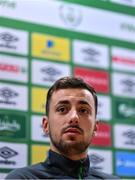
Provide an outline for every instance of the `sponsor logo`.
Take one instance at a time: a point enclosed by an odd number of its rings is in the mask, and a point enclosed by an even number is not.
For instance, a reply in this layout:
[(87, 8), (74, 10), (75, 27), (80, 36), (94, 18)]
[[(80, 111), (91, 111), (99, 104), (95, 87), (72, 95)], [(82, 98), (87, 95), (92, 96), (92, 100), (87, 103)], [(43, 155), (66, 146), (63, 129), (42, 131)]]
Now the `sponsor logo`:
[[(49, 35), (40, 34), (34, 33), (32, 36), (32, 55), (36, 57), (49, 58), (53, 60), (64, 61), (69, 61), (70, 57), (70, 43), (69, 39), (57, 37)], [(40, 41), (40, 45), (39, 43)]]
[(114, 138), (115, 145), (117, 148), (130, 149), (135, 149), (135, 127), (134, 125), (122, 124), (115, 124), (114, 129), (115, 131), (114, 136), (115, 140)]
[(15, 91), (7, 87), (3, 87), (5, 88), (1, 88), (0, 91), (0, 96), (5, 100), (0, 100), (0, 103), (4, 104), (2, 103), (7, 104), (11, 104), (15, 105), (17, 103), (13, 101), (11, 101), (11, 98), (14, 98), (18, 96), (18, 93)]
[(133, 100), (119, 99), (120, 100), (116, 99), (112, 99), (114, 100), (114, 108), (115, 106), (114, 111), (114, 118), (120, 119), (125, 120), (123, 119), (127, 119), (129, 120), (135, 118), (135, 102)]
[(127, 64), (128, 65), (132, 65), (130, 66), (135, 65), (135, 59), (131, 58), (122, 57), (114, 56), (112, 57), (112, 61), (119, 63)]
[(98, 71), (84, 68), (76, 67), (74, 70), (74, 75), (83, 79), (88, 83), (92, 85), (93, 85), (97, 92), (106, 93), (110, 92), (109, 91), (109, 76), (108, 72), (104, 71)]
[(0, 27), (0, 51), (10, 53), (15, 53), (25, 55), (29, 54), (28, 53), (28, 32), (26, 31), (19, 30), (10, 28), (2, 27)]
[(111, 151), (103, 150), (99, 150), (90, 148), (88, 152), (90, 160), (91, 167), (95, 167), (94, 168), (103, 172), (110, 173), (111, 175), (112, 171), (112, 155)]
[(4, 63), (0, 63), (0, 71), (2, 71), (11, 72), (16, 74), (21, 73), (25, 73), (26, 71), (25, 67), (21, 67), (17, 65), (8, 64)]
[(19, 38), (7, 32), (2, 32), (4, 33), (0, 33), (0, 41), (1, 41), (4, 43), (0, 43), (0, 47), (2, 47), (12, 49), (16, 49), (16, 46), (13, 44), (19, 40)]
[(114, 72), (116, 73), (112, 73), (112, 83), (113, 93), (118, 96), (122, 96), (127, 97), (135, 98), (134, 93), (135, 95), (135, 79), (134, 75), (126, 74), (122, 73), (118, 73)]
[(126, 118), (131, 117), (129, 118), (135, 117), (135, 107), (130, 106), (130, 103), (129, 105), (127, 104), (122, 103), (124, 104), (120, 104), (118, 108), (119, 114), (120, 114)]
[(25, 144), (14, 143), (0, 142), (0, 143), (0, 167), (3, 168), (12, 169), (22, 167), (27, 165), (27, 150), (28, 152), (27, 145)]
[(114, 47), (112, 49), (112, 65), (113, 69), (126, 71), (133, 72), (134, 72), (135, 66), (135, 52), (133, 50), (129, 49)]
[(0, 131), (6, 131), (4, 130), (14, 132), (20, 130), (20, 124), (19, 124), (14, 120), (12, 123), (8, 122), (8, 116), (6, 116), (5, 115), (4, 120), (3, 122), (0, 118)]
[(27, 82), (28, 80), (28, 63), (27, 59), (24, 58), (20, 58), (3, 55), (0, 55), (0, 79), (6, 80), (10, 80), (22, 82)]
[(44, 113), (45, 111), (45, 101), (48, 89), (43, 88), (39, 88), (33, 87), (32, 90), (32, 111), (35, 112), (39, 112)]
[(116, 152), (116, 171), (117, 175), (123, 176), (127, 176), (131, 177), (135, 176), (135, 153), (125, 152)]
[(104, 45), (99, 44), (86, 41), (74, 40), (73, 43), (73, 59), (76, 64), (80, 64), (91, 67), (102, 68), (108, 68), (109, 66), (109, 60), (108, 47)]
[(80, 9), (78, 5), (78, 7), (76, 6), (64, 4), (62, 5), (60, 5), (59, 10), (60, 17), (63, 22), (70, 27), (76, 27), (80, 25), (82, 21), (82, 16), (81, 7)]
[(0, 71), (5, 71), (14, 73), (18, 73), (20, 70), (19, 71), (19, 66), (7, 64), (3, 63), (4, 64), (0, 64)]
[(53, 67), (49, 66), (47, 67), (45, 67), (41, 68), (41, 72), (44, 73), (45, 77), (44, 76), (43, 81), (47, 81), (45, 80), (53, 82), (55, 81), (55, 76), (57, 76), (61, 75), (61, 72)]
[(123, 31), (127, 31), (133, 33), (135, 33), (135, 25), (133, 24), (128, 23), (124, 22), (123, 21), (120, 25), (120, 26)]
[(64, 76), (70, 75), (71, 73), (71, 66), (70, 68), (69, 64), (66, 64), (51, 62), (46, 61), (46, 62), (38, 60), (33, 60), (32, 63), (32, 83), (35, 84), (50, 86), (58, 79)]
[(123, 91), (131, 93), (130, 92), (132, 92), (132, 93), (135, 92), (135, 82), (132, 80), (127, 78), (127, 79), (122, 80), (121, 83), (123, 86)]
[(26, 86), (20, 85), (14, 85), (16, 84), (12, 85), (13, 84), (0, 83), (0, 107), (6, 109), (13, 109), (17, 110), (26, 111), (28, 108), (28, 88)]
[(1, 157), (5, 160), (0, 160), (0, 164), (9, 164), (7, 165), (12, 164), (13, 165), (17, 163), (15, 161), (11, 161), (7, 160), (17, 155), (19, 154), (14, 150), (6, 146), (5, 146), (1, 148), (0, 149), (0, 157)]
[(92, 140), (92, 145), (103, 146), (111, 146), (111, 126), (109, 124), (101, 123), (100, 122), (98, 130), (95, 136)]
[(7, 138), (17, 138), (15, 139), (25, 138), (26, 136), (26, 117), (22, 115), (11, 114), (5, 113), (7, 114), (1, 114), (0, 112), (0, 137), (2, 138), (6, 137), (5, 138), (9, 137)]
[(134, 145), (135, 145), (135, 131), (131, 130), (127, 130), (129, 131), (124, 132), (123, 135), (124, 136), (128, 139), (125, 143), (125, 144)]
[(49, 39), (46, 43), (46, 47), (49, 48), (53, 48), (55, 46), (54, 41), (50, 40)]
[(98, 154), (94, 153), (89, 156), (90, 158), (90, 160), (92, 167), (96, 168), (94, 169), (102, 170), (102, 166), (100, 166), (100, 162), (101, 163), (105, 160), (104, 157), (103, 157)]
[(100, 163), (104, 161), (104, 158), (103, 157), (98, 155), (99, 154), (92, 154), (91, 156), (90, 154), (90, 159), (93, 164), (98, 165), (96, 164)]
[(12, 8), (10, 9), (15, 9), (16, 7), (16, 2), (12, 0), (13, 1), (9, 0), (1, 0), (0, 2), (0, 6), (5, 7)]
[(97, 49), (92, 48), (84, 48), (86, 49), (82, 49), (82, 54), (83, 52), (86, 56), (85, 59), (85, 61), (99, 61), (97, 60), (97, 56), (101, 55), (99, 54), (101, 53), (96, 50)]

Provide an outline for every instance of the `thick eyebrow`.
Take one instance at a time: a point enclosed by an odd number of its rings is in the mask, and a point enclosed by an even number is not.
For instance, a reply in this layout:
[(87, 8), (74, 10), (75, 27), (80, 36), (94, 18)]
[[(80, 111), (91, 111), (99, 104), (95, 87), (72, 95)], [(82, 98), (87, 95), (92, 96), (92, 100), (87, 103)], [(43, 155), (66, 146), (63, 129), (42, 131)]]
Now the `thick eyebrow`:
[(59, 101), (56, 105), (63, 104), (69, 104), (71, 103), (67, 100), (63, 100)]
[[(83, 100), (79, 100), (79, 104), (86, 105), (88, 105), (90, 108), (91, 106), (87, 101)], [(69, 104), (71, 103), (67, 100), (62, 100), (58, 102), (57, 105), (62, 104)]]
[(87, 101), (83, 100), (81, 100), (80, 99), (79, 104), (83, 105), (87, 105), (88, 106), (92, 109), (91, 103), (90, 105)]

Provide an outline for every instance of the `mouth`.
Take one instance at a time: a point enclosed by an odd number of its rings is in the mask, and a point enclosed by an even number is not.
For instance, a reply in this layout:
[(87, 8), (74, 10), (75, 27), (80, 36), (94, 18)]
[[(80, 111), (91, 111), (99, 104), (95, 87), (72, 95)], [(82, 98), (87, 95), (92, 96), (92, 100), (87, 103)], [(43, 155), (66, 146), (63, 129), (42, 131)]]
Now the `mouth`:
[(75, 128), (69, 128), (65, 130), (64, 133), (77, 134), (82, 134), (80, 130), (81, 129)]

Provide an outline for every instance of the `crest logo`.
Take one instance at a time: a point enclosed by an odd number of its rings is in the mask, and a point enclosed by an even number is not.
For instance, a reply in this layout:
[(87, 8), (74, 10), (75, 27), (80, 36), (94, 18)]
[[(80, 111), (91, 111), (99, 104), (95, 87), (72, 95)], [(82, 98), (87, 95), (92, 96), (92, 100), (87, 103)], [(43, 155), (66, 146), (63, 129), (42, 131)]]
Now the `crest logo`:
[(81, 9), (78, 8), (74, 6), (68, 5), (61, 5), (59, 8), (60, 13), (60, 17), (65, 24), (71, 27), (76, 27), (80, 24), (82, 20), (82, 16)]

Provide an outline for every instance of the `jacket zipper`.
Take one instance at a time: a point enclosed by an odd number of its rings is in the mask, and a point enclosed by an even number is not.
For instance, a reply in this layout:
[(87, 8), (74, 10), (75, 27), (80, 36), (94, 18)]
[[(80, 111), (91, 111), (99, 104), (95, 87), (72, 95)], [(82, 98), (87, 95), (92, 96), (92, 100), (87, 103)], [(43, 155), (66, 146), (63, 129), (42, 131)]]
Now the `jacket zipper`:
[(83, 168), (84, 167), (80, 166), (79, 171), (78, 179), (81, 180), (83, 179)]

